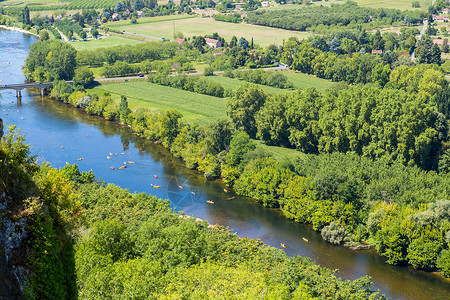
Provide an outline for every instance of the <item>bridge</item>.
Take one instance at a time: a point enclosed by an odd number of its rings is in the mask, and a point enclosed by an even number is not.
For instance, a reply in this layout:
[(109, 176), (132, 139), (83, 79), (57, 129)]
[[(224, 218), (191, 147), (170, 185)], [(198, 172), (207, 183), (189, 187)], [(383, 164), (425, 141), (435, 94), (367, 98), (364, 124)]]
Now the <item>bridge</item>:
[[(26, 83), (18, 84), (0, 85), (0, 90), (11, 89), (16, 91), (16, 94), (17, 98), (21, 98), (21, 92), (23, 89), (30, 88), (39, 88), (41, 96), (43, 96), (46, 88), (52, 86), (54, 82), (43, 82), (41, 83)], [(68, 83), (73, 84), (73, 81), (65, 81)]]

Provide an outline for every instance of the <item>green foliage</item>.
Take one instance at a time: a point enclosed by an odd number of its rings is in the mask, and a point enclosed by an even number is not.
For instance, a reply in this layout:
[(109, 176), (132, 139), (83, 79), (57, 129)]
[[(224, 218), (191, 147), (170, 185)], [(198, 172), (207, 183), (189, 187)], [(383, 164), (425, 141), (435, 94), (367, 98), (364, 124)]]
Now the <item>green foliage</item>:
[(73, 78), (77, 64), (76, 59), (76, 51), (72, 46), (67, 43), (64, 43), (58, 40), (49, 40), (41, 42), (35, 43), (30, 47), (30, 51), (25, 64), (25, 68), (24, 72), (29, 79), (39, 80), (42, 78), (36, 78), (36, 72), (43, 72), (46, 81), (51, 81), (55, 79), (64, 80), (70, 80)]
[(88, 68), (84, 66), (85, 67), (80, 67), (75, 70), (75, 74), (73, 79), (75, 84), (78, 84), (84, 87), (84, 88), (88, 88), (93, 83), (94, 79), (93, 72)]
[(343, 241), (346, 234), (345, 229), (341, 227), (337, 224), (335, 222), (331, 222), (330, 224), (322, 228), (321, 233), (323, 239), (331, 243), (335, 244), (339, 244)]
[(450, 251), (448, 250), (442, 250), (437, 260), (437, 266), (440, 271), (441, 271), (442, 275), (447, 276), (445, 277), (450, 277)]
[(382, 8), (378, 9), (358, 6), (355, 2), (348, 1), (347, 3), (340, 5), (334, 5), (330, 7), (324, 6), (311, 6), (299, 9), (281, 10), (260, 10), (253, 12), (249, 12), (246, 19), (246, 23), (300, 31), (323, 31), (332, 29), (351, 28), (370, 28), (379, 27), (383, 25), (390, 25), (394, 22), (402, 22), (405, 16), (408, 15), (409, 22), (414, 24), (421, 23), (423, 18), (426, 16), (425, 12), (415, 11), (416, 12)]
[(227, 113), (235, 125), (237, 130), (243, 131), (249, 134), (253, 139), (256, 135), (257, 127), (256, 129), (255, 115), (263, 105), (266, 99), (266, 95), (258, 86), (251, 84), (244, 84), (236, 90), (232, 98), (227, 99)]
[(433, 238), (428, 236), (429, 234), (426, 236), (422, 236), (416, 239), (411, 242), (408, 248), (408, 253), (407, 257), (410, 264), (419, 269), (431, 270), (435, 269), (437, 259), (442, 249), (442, 242)]

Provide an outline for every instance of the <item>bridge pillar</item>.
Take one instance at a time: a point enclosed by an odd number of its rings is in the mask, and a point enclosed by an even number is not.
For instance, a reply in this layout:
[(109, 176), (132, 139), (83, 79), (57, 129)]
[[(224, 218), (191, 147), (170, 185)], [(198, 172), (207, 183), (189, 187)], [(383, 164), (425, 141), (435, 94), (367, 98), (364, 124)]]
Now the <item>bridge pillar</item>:
[(17, 98), (21, 98), (21, 90), (17, 89), (19, 90), (16, 90), (17, 93), (16, 94)]
[(21, 97), (17, 97), (17, 106), (22, 106), (22, 98)]
[(45, 88), (41, 88), (40, 91), (40, 95), (43, 96), (44, 96), (44, 94)]

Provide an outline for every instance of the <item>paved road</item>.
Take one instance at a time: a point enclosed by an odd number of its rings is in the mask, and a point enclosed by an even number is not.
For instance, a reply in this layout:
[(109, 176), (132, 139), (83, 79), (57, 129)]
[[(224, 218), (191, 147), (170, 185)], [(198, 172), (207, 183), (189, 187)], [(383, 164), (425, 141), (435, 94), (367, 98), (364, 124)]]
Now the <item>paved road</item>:
[[(417, 39), (416, 45), (417, 47), (417, 43), (418, 44), (422, 37), (425, 33), (428, 25), (428, 20), (424, 20), (424, 25)], [(415, 48), (413, 52), (411, 55), (411, 60), (414, 61), (415, 59)], [(433, 3), (434, 5), (434, 2)]]

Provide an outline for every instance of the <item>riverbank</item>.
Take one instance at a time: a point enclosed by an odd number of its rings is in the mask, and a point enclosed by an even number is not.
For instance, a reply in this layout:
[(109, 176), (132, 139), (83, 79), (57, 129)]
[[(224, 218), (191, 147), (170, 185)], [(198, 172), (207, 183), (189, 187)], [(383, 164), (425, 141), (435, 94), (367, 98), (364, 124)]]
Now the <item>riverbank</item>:
[(9, 27), (5, 25), (0, 25), (0, 29), (15, 31), (20, 32), (25, 34), (29, 34), (34, 36), (39, 37), (39, 35), (29, 31), (16, 27)]

